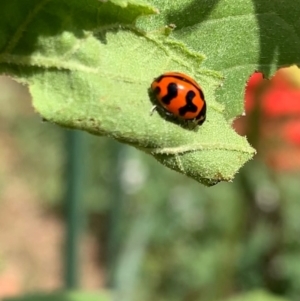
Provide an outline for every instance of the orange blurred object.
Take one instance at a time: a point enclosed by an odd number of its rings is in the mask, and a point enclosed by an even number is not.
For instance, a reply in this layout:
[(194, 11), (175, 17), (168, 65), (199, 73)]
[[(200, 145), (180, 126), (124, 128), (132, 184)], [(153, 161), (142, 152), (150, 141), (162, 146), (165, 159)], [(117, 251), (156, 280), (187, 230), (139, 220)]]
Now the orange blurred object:
[(300, 70), (296, 67), (282, 68), (269, 80), (265, 79), (261, 73), (257, 72), (253, 73), (246, 86), (245, 93), (245, 115), (237, 119), (234, 123), (234, 127), (240, 135), (246, 135), (250, 143), (256, 148), (258, 155), (266, 162), (268, 166), (278, 171), (300, 171)]

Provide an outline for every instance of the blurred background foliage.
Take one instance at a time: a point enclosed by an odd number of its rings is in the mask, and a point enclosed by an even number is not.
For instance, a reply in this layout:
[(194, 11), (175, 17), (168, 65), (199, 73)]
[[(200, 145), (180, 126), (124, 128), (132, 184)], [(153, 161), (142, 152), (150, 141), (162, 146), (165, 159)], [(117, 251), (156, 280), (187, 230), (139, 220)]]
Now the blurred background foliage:
[[(102, 275), (97, 283), (89, 285), (88, 271), (79, 272), (81, 287), (97, 289), (110, 288), (122, 301), (149, 300), (165, 301), (260, 300), (265, 301), (300, 300), (300, 192), (299, 185), (300, 155), (299, 140), (300, 88), (298, 68), (291, 68), (282, 70), (270, 83), (257, 73), (252, 76), (246, 90), (246, 115), (236, 120), (234, 126), (241, 135), (246, 134), (259, 153), (256, 158), (243, 167), (232, 183), (219, 183), (209, 189), (190, 179), (165, 168), (148, 156), (130, 147), (119, 144), (111, 139), (84, 134), (86, 149), (82, 206), (83, 220), (83, 237), (86, 233), (96, 241), (92, 248), (97, 254), (91, 260), (91, 266)], [(9, 79), (2, 76), (0, 83), (1, 88), (0, 103), (0, 224), (0, 273), (0, 297), (9, 296), (44, 290), (54, 290), (64, 287), (63, 267), (64, 227), (57, 227), (54, 231), (63, 232), (56, 240), (55, 252), (60, 255), (43, 265), (45, 269), (35, 270), (34, 262), (39, 248), (44, 252), (47, 248), (47, 244), (42, 247), (37, 242), (38, 237), (50, 235), (43, 223), (48, 215), (55, 216), (51, 222), (64, 224), (68, 150), (66, 146), (66, 136), (69, 131), (43, 120), (33, 112), (27, 90)], [(41, 208), (40, 233), (26, 232), (25, 210), (31, 210), (32, 206)], [(51, 265), (59, 265), (58, 272), (52, 276), (57, 281), (45, 286), (39, 278), (39, 273), (45, 273)], [(16, 220), (24, 237), (32, 237), (32, 243), (20, 243), (17, 250), (8, 238), (19, 234), (14, 230)], [(20, 210), (7, 209), (14, 201)], [(29, 263), (23, 267), (18, 262), (18, 258)], [(28, 282), (34, 273), (36, 281)], [(90, 255), (83, 251), (81, 259)], [(80, 258), (79, 266), (85, 265)], [(11, 270), (9, 266), (18, 266)]]

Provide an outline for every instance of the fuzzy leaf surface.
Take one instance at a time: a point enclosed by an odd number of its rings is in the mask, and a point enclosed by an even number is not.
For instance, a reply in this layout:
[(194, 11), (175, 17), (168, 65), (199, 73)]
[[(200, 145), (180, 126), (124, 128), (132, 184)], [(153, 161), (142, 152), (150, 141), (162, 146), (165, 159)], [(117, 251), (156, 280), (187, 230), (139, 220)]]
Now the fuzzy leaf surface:
[[(105, 1), (45, 0), (41, 1), (31, 0), (23, 1), (11, 0), (0, 5), (2, 12), (0, 38), (0, 72), (11, 76), (27, 85), (32, 96), (34, 108), (47, 120), (66, 127), (84, 130), (97, 135), (106, 135), (131, 145), (152, 155), (166, 166), (185, 174), (208, 186), (219, 181), (231, 181), (239, 168), (253, 156), (254, 152), (245, 139), (234, 132), (224, 117), (226, 107), (215, 100), (215, 92), (223, 81), (222, 73), (209, 67), (205, 53), (188, 48), (183, 42), (154, 33), (145, 34), (134, 27), (137, 17), (156, 13), (155, 7), (140, 1)], [(207, 120), (204, 125), (194, 130), (186, 129), (179, 123), (167, 120), (157, 113), (150, 116), (151, 103), (148, 94), (148, 90), (153, 78), (166, 71), (179, 71), (189, 74), (198, 81), (205, 92), (208, 107)]]

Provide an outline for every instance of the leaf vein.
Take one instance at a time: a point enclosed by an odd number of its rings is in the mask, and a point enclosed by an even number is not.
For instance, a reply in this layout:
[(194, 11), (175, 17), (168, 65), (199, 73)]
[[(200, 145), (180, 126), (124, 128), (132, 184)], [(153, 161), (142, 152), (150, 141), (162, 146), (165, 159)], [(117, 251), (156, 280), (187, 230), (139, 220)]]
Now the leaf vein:
[(235, 145), (227, 144), (229, 145), (217, 143), (219, 144), (205, 143), (200, 144), (202, 145), (195, 145), (197, 146), (190, 145), (174, 147), (170, 147), (145, 149), (148, 153), (149, 152), (154, 155), (156, 154), (177, 155), (181, 153), (193, 152), (200, 151), (221, 150), (232, 151), (250, 154), (254, 151), (247, 149), (238, 147)]

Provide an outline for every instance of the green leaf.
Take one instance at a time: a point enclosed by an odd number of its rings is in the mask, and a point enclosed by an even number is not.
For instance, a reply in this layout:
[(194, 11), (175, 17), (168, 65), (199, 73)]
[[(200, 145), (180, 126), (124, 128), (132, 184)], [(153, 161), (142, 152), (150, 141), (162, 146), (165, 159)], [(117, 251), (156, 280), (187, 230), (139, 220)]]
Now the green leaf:
[(227, 301), (289, 301), (288, 299), (275, 296), (271, 294), (266, 291), (262, 290), (258, 290), (244, 294), (242, 294), (239, 296), (228, 299), (225, 300)]
[(33, 294), (19, 297), (11, 298), (4, 299), (4, 301), (106, 301), (111, 300), (111, 298), (108, 293), (95, 293), (80, 291), (68, 291), (64, 292), (60, 292), (49, 294)]
[(255, 0), (239, 0), (235, 1), (221, 0), (198, 1), (194, 0), (176, 0), (172, 1), (150, 0), (148, 2), (157, 7), (161, 11), (159, 15), (141, 19), (137, 22), (143, 30), (154, 30), (160, 26), (175, 24), (176, 28), (171, 37), (184, 43), (197, 52), (205, 54), (207, 58), (203, 63), (202, 68), (207, 68), (221, 72), (225, 78), (222, 88), (217, 91), (217, 101), (225, 105), (225, 117), (230, 120), (243, 112), (243, 99), (245, 84), (251, 74), (256, 70), (262, 71), (268, 76), (272, 75), (276, 69), (282, 66), (300, 63), (300, 24), (299, 20), (300, 10), (300, 0), (275, 1)]
[[(110, 0), (110, 2), (116, 5), (118, 5), (122, 7), (128, 7), (128, 5), (134, 5), (138, 6), (139, 5), (145, 7), (147, 6), (151, 9), (149, 10), (153, 12), (150, 6), (149, 7), (147, 3), (147, 2), (139, 0)], [(108, 0), (102, 0), (102, 2), (108, 2)]]
[[(239, 168), (253, 156), (254, 152), (245, 139), (234, 132), (224, 117), (224, 106), (215, 101), (215, 91), (223, 83), (223, 74), (208, 67), (206, 54), (193, 51), (183, 43), (166, 37), (156, 30), (147, 35), (133, 27), (137, 16), (153, 14), (156, 10), (147, 4), (143, 5), (142, 1), (120, 1), (106, 2), (93, 0), (85, 1), (65, 0), (23, 1), (11, 0), (0, 5), (4, 13), (1, 19), (0, 46), (0, 72), (5, 73), (28, 85), (35, 109), (47, 120), (67, 127), (85, 130), (97, 135), (106, 135), (134, 146), (152, 155), (166, 166), (185, 174), (207, 185), (215, 184), (219, 181), (231, 181)], [(180, 71), (190, 75), (200, 82), (205, 92), (208, 108), (207, 121), (196, 130), (190, 130), (178, 123), (167, 120), (157, 113), (150, 115), (151, 103), (148, 92), (152, 80), (160, 74), (168, 70)]]

